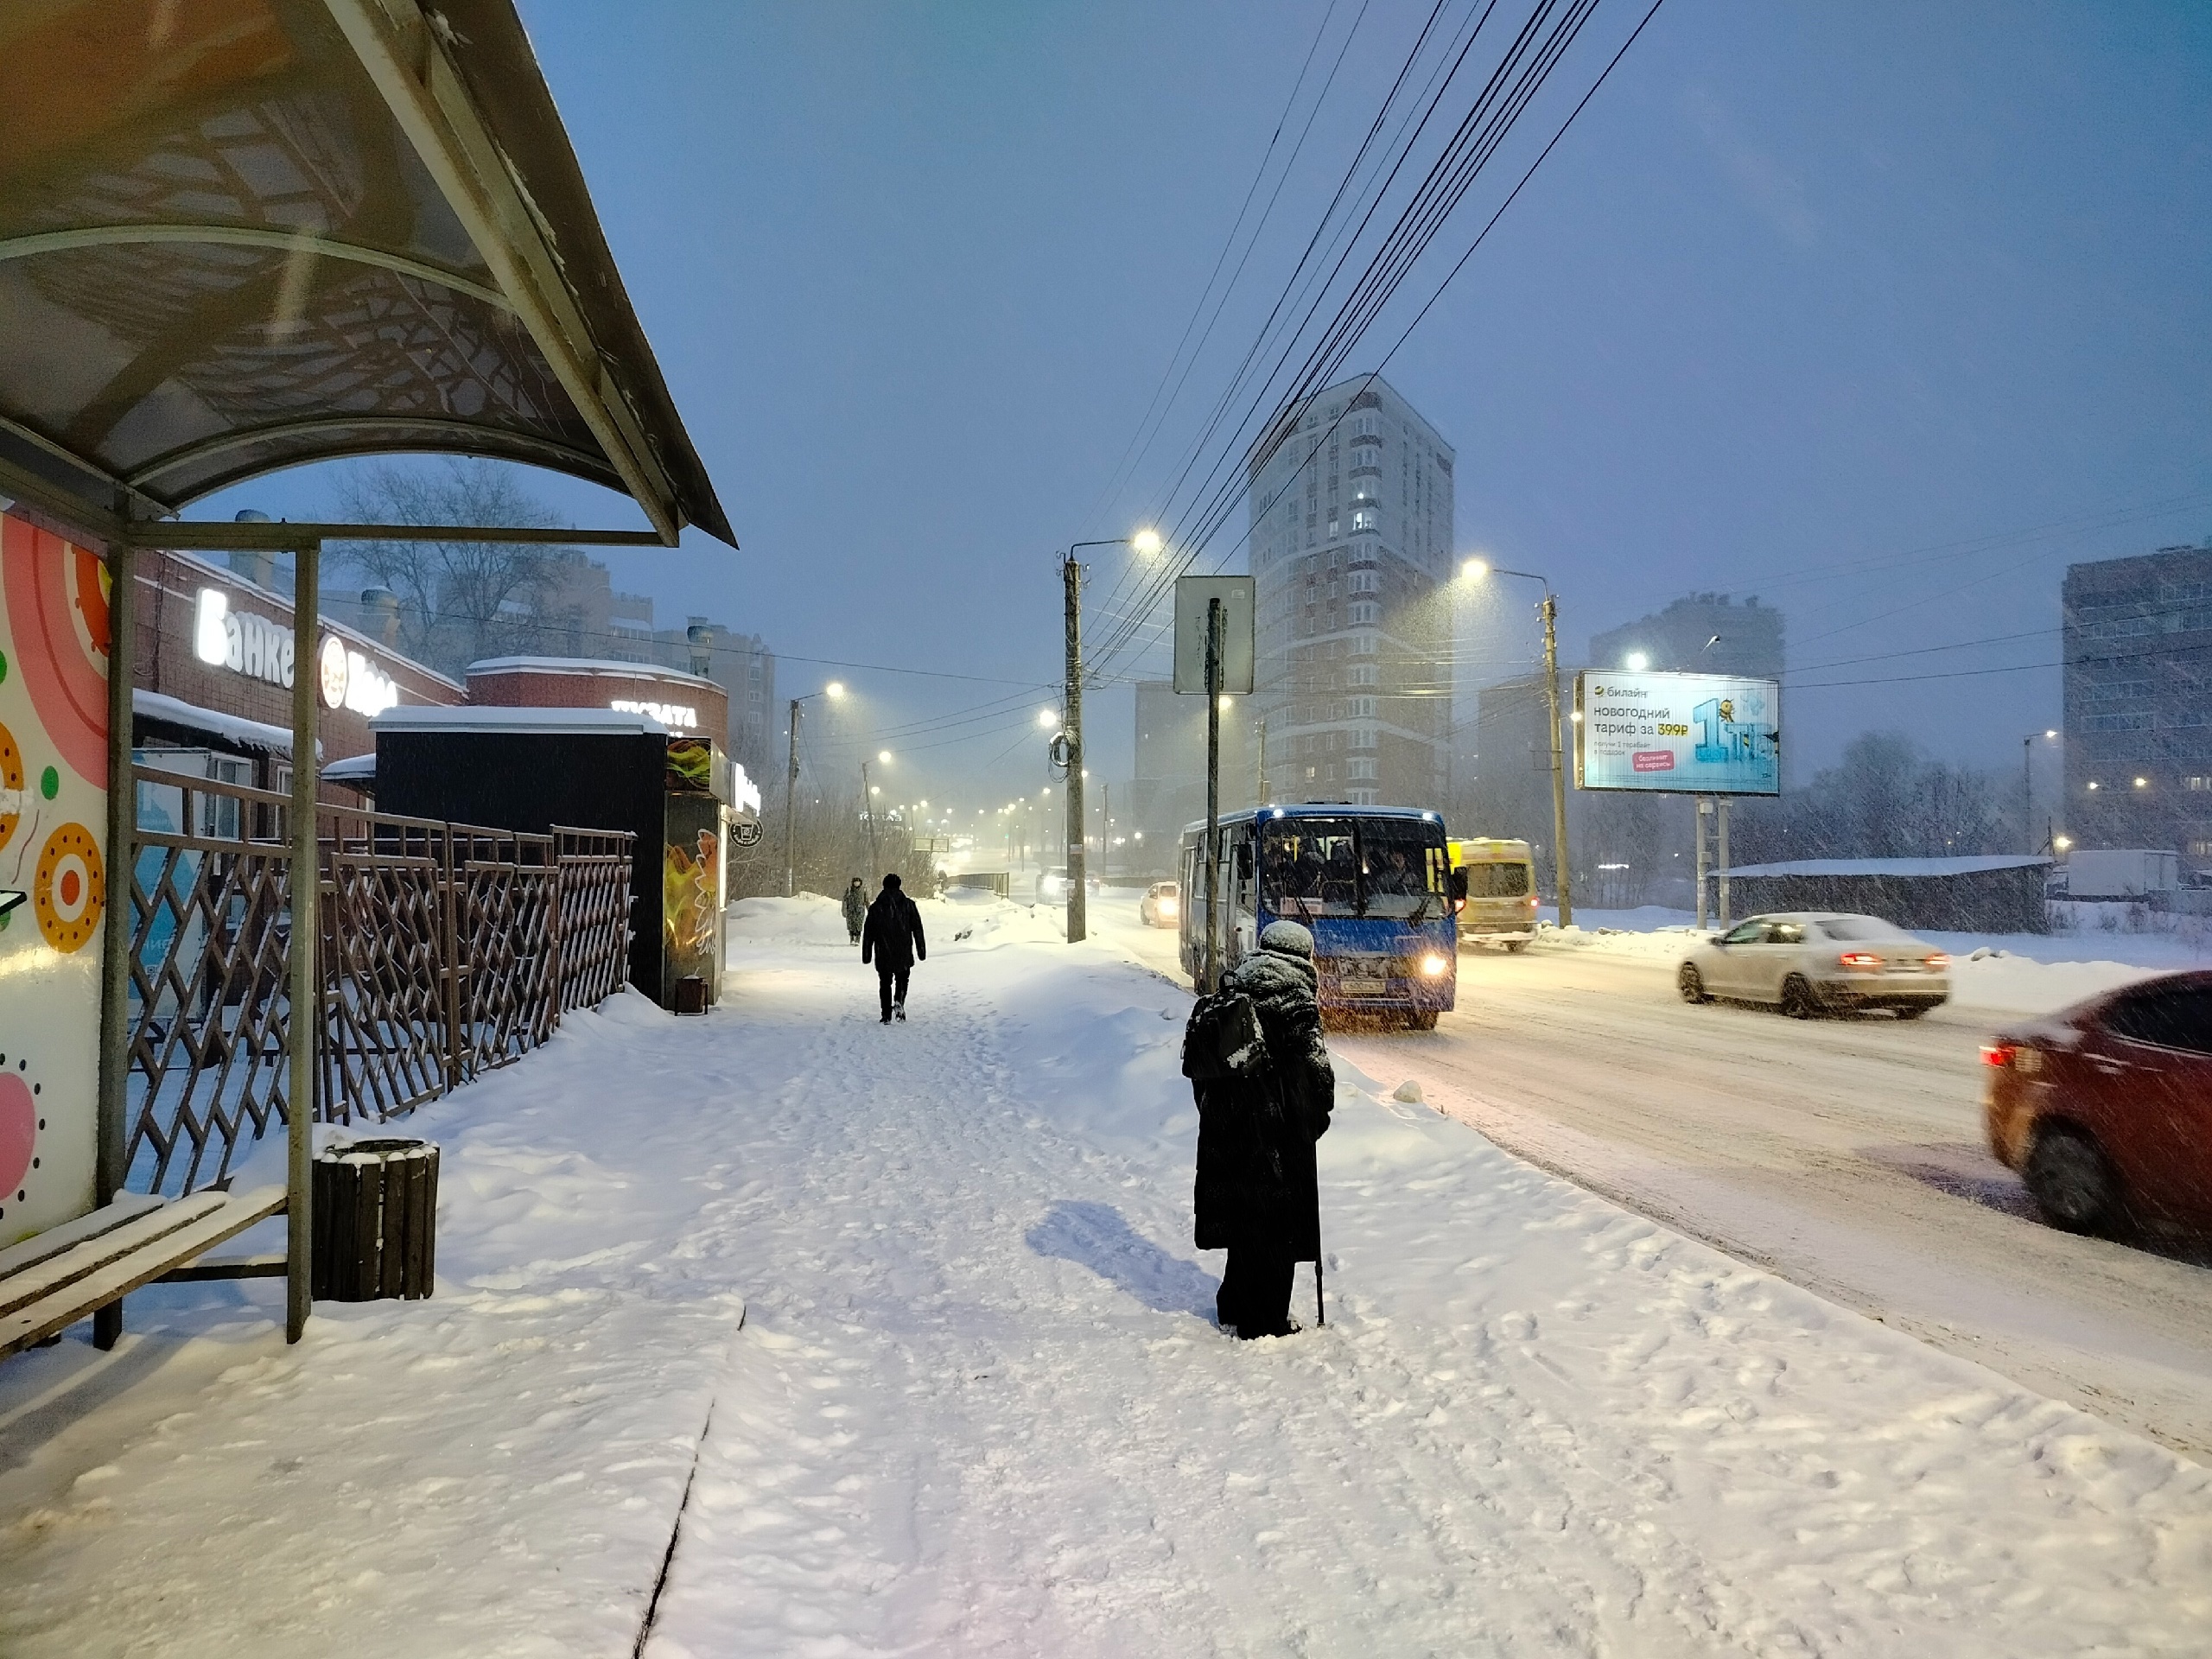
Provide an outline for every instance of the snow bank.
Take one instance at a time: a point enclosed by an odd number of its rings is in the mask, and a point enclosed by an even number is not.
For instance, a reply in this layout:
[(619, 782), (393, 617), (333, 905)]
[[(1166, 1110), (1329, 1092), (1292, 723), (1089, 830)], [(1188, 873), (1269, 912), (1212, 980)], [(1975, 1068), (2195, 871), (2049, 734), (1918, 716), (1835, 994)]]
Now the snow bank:
[(105, 1360), (82, 1338), (0, 1370), (1, 1649), (21, 1659), (86, 1653), (629, 1654), (697, 1449), (697, 1475), (648, 1655), (1105, 1655), (1827, 1652), (1999, 1656), (2195, 1651), (2212, 1608), (2212, 1476), (2149, 1444), (1835, 1307), (1551, 1178), (1347, 1065), (1320, 1161), (1330, 1318), (1292, 1341), (1233, 1344), (1209, 1319), (1220, 1259), (1188, 1247), (1195, 1116), (1177, 1064), (1187, 996), (1102, 947), (1014, 943), (1037, 918), (1007, 906), (995, 946), (935, 955), (916, 975), (911, 1026), (876, 1025), (872, 975), (818, 946), (830, 900), (753, 901), (738, 908), (727, 1007), (681, 1021), (626, 995), (525, 1060), (417, 1119), (447, 1149), (436, 1300), (321, 1309), (299, 1348), (282, 1344), (274, 1284), (168, 1287), (133, 1299), (133, 1337)]

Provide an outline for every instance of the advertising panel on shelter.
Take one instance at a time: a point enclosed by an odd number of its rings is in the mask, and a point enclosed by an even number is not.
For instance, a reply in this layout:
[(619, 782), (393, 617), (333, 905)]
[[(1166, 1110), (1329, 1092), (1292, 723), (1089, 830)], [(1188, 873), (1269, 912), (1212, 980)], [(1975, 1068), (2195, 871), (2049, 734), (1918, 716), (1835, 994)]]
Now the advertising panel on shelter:
[(1778, 684), (1776, 681), (1716, 675), (1592, 671), (1577, 676), (1574, 704), (1578, 720), (1577, 783), (1583, 789), (1710, 795), (1776, 795), (1780, 793)]
[(87, 1212), (94, 1200), (101, 927), (110, 895), (104, 859), (107, 765), (108, 570), (99, 556), (10, 515), (0, 514), (0, 1247)]

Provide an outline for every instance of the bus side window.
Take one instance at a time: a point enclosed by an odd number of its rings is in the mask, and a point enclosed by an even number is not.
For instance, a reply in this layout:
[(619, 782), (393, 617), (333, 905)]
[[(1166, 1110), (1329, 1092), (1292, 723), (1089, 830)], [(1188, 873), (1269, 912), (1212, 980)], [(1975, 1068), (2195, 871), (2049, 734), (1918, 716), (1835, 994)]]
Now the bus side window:
[(1238, 912), (1247, 917), (1255, 914), (1255, 868), (1254, 843), (1249, 836), (1240, 836), (1234, 843), (1234, 905)]

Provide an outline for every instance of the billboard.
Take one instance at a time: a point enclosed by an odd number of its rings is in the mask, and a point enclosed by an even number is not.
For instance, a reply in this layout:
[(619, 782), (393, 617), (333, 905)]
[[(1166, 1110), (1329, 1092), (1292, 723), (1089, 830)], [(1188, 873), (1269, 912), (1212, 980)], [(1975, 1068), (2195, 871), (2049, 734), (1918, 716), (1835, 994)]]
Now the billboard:
[(1582, 789), (1709, 795), (1777, 795), (1780, 791), (1778, 711), (1780, 690), (1776, 681), (1718, 675), (1592, 671), (1576, 676), (1574, 706), (1578, 721), (1577, 784)]

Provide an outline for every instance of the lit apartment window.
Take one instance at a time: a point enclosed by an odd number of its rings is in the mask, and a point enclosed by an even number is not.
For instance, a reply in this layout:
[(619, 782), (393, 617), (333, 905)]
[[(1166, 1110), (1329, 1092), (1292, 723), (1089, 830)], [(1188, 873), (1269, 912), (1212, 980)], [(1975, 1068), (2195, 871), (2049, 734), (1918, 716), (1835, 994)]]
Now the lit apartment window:
[(2191, 840), (2189, 845), (2189, 852), (2191, 858), (2206, 859), (2212, 859), (2212, 840)]
[(2212, 777), (2193, 775), (2183, 778), (2183, 782), (2185, 789), (2193, 791), (2202, 791), (2212, 789)]

